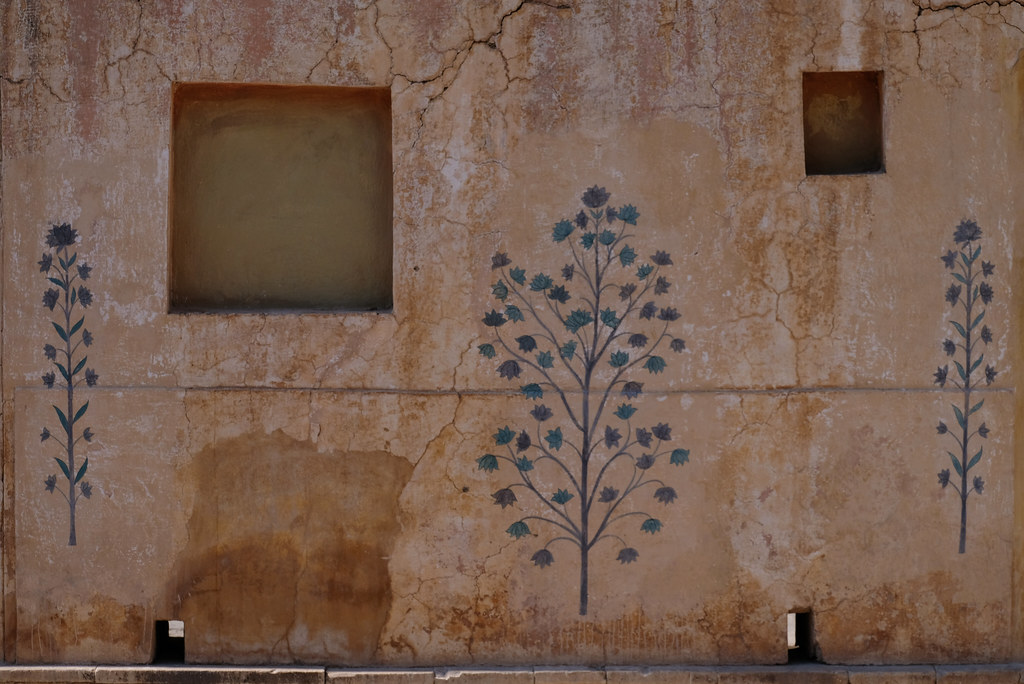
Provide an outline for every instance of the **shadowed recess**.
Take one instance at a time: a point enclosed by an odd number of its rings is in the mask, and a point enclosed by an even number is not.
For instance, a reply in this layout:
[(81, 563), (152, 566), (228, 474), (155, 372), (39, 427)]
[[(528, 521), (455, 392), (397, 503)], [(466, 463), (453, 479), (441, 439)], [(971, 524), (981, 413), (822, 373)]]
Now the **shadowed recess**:
[(833, 175), (884, 172), (881, 86), (883, 72), (809, 72), (803, 74), (803, 116), (806, 175)]
[(173, 92), (170, 301), (171, 311), (308, 310), (387, 310), (392, 304), (392, 208), (391, 107), (389, 89), (194, 83), (176, 85)]

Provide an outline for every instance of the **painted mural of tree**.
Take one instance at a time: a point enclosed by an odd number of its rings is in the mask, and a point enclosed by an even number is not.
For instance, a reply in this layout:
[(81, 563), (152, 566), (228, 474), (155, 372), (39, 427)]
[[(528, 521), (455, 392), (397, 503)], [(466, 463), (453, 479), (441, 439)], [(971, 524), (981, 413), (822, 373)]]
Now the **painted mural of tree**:
[(92, 344), (93, 336), (84, 326), (86, 317), (75, 312), (77, 307), (88, 308), (93, 300), (93, 293), (81, 282), (89, 279), (92, 268), (78, 259), (78, 252), (74, 249), (79, 233), (67, 224), (53, 225), (46, 235), (47, 250), (37, 264), (52, 285), (43, 295), (43, 305), (56, 316), (51, 322), (59, 340), (58, 345), (44, 344), (44, 356), (52, 363), (59, 375), (51, 369), (41, 377), (48, 390), (57, 387), (65, 393), (64, 406), (52, 405), (60, 426), (60, 431), (55, 433), (44, 427), (41, 434), (41, 441), (52, 440), (61, 447), (61, 457), (55, 457), (61, 475), (51, 474), (45, 480), (45, 490), (51, 493), (59, 492), (65, 499), (69, 508), (69, 546), (76, 546), (76, 506), (81, 498), (91, 498), (92, 484), (84, 480), (89, 462), (87, 457), (78, 462), (76, 450), (82, 441), (89, 442), (96, 436), (89, 426), (79, 431), (75, 426), (85, 417), (90, 401), (79, 404), (74, 393), (83, 383), (90, 388), (97, 383), (99, 375), (91, 368), (86, 368), (87, 358), (83, 350)]
[(956, 228), (953, 236), (957, 249), (948, 251), (941, 259), (947, 269), (951, 270), (953, 281), (946, 290), (945, 299), (963, 317), (949, 321), (956, 332), (955, 338), (946, 338), (942, 345), (944, 352), (953, 359), (956, 372), (952, 375), (948, 364), (938, 368), (934, 375), (934, 382), (943, 388), (949, 381), (963, 395), (959, 405), (951, 404), (956, 423), (952, 428), (940, 421), (937, 427), (938, 434), (951, 436), (957, 446), (955, 451), (948, 451), (956, 476), (947, 467), (937, 474), (942, 489), (951, 486), (959, 495), (961, 511), (960, 522), (959, 553), (965, 553), (967, 522), (967, 500), (972, 493), (982, 494), (985, 482), (981, 476), (970, 477), (970, 472), (982, 459), (983, 447), (977, 446), (977, 439), (986, 439), (990, 432), (985, 422), (972, 430), (985, 399), (976, 400), (972, 395), (981, 384), (990, 385), (998, 373), (990, 363), (983, 366), (984, 354), (978, 344), (989, 345), (993, 340), (993, 332), (983, 321), (987, 310), (983, 307), (992, 301), (995, 292), (985, 279), (994, 275), (994, 265), (986, 261), (978, 262), (982, 250), (980, 245), (974, 245), (981, 239), (982, 231), (974, 221), (963, 220)]
[[(632, 401), (643, 393), (643, 383), (636, 376), (661, 374), (669, 364), (658, 352), (664, 346), (676, 353), (684, 351), (686, 342), (669, 334), (669, 327), (681, 317), (675, 308), (659, 306), (655, 298), (666, 294), (672, 285), (662, 271), (673, 264), (668, 252), (657, 250), (644, 261), (630, 242), (637, 237), (639, 213), (631, 203), (617, 208), (608, 205), (610, 194), (596, 185), (582, 194), (583, 207), (573, 220), (560, 220), (551, 231), (554, 243), (567, 251), (568, 261), (555, 276), (516, 267), (505, 252), (493, 255), (490, 267), (499, 274), (490, 291), (500, 304), (482, 319), (496, 338), (479, 346), (480, 353), (488, 359), (502, 357), (496, 372), (509, 381), (531, 380), (520, 386), (521, 395), (535, 402), (529, 413), (529, 427), (502, 427), (493, 435), (498, 451), (477, 458), (478, 469), (494, 473), (506, 464), (514, 480), (492, 494), (496, 506), (522, 508), (523, 514), (506, 529), (514, 539), (536, 536), (531, 525), (551, 533), (530, 560), (541, 569), (555, 562), (554, 546), (566, 544), (579, 555), (579, 614), (587, 615), (591, 550), (602, 541), (615, 545), (619, 563), (637, 562), (640, 553), (625, 541), (628, 533), (658, 534), (663, 522), (632, 504), (639, 495), (648, 492), (655, 503), (670, 504), (678, 497), (675, 489), (653, 475), (661, 460), (680, 467), (689, 461), (689, 450), (670, 446), (672, 429), (668, 424), (641, 425)], [(553, 408), (541, 401), (547, 396)]]

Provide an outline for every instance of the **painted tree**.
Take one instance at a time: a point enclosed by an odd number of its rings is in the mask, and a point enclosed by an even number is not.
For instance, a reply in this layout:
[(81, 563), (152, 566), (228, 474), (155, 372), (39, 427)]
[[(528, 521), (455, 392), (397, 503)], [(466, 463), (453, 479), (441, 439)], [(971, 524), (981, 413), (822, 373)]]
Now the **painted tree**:
[(88, 308), (93, 300), (92, 292), (81, 282), (89, 279), (92, 268), (79, 260), (74, 248), (79, 234), (67, 224), (53, 225), (46, 235), (47, 250), (38, 263), (41, 271), (52, 285), (43, 295), (43, 305), (57, 316), (51, 323), (60, 341), (57, 345), (45, 344), (43, 353), (61, 375), (50, 370), (41, 377), (48, 390), (57, 387), (65, 393), (65, 400), (52, 406), (62, 428), (57, 434), (44, 427), (41, 434), (41, 441), (52, 440), (61, 447), (61, 457), (54, 457), (62, 475), (52, 474), (45, 479), (45, 488), (49, 493), (59, 492), (65, 499), (69, 508), (69, 546), (76, 546), (76, 506), (81, 498), (91, 498), (91, 484), (84, 480), (89, 462), (87, 457), (78, 462), (76, 450), (82, 441), (89, 442), (96, 436), (89, 427), (79, 431), (75, 427), (88, 411), (89, 402), (77, 403), (76, 391), (83, 383), (90, 388), (97, 383), (99, 375), (91, 368), (86, 368), (87, 358), (83, 348), (92, 345), (93, 336), (84, 326), (86, 316), (76, 314), (76, 307)]
[[(615, 559), (624, 564), (638, 561), (639, 551), (628, 544), (624, 535), (642, 533), (654, 535), (662, 529), (662, 521), (636, 506), (635, 498), (647, 492), (655, 503), (670, 504), (678, 497), (675, 489), (654, 475), (660, 462), (681, 466), (689, 461), (689, 450), (668, 445), (674, 439), (669, 424), (641, 425), (633, 402), (643, 393), (643, 383), (634, 378), (638, 374), (660, 375), (669, 364), (658, 352), (664, 345), (677, 354), (685, 349), (685, 341), (669, 334), (670, 325), (681, 317), (675, 308), (659, 305), (656, 298), (666, 294), (672, 285), (662, 271), (673, 264), (669, 253), (658, 249), (644, 261), (630, 242), (637, 237), (639, 213), (631, 203), (617, 208), (608, 205), (610, 194), (596, 185), (582, 194), (583, 207), (573, 220), (560, 220), (551, 231), (554, 243), (567, 251), (568, 261), (555, 276), (515, 266), (505, 252), (493, 255), (490, 267), (499, 274), (490, 291), (500, 304), (482, 319), (495, 338), (478, 346), (482, 356), (501, 359), (496, 372), (509, 381), (531, 380), (520, 386), (521, 395), (535, 402), (529, 412), (529, 427), (502, 427), (493, 435), (497, 453), (487, 453), (476, 460), (479, 470), (496, 473), (504, 463), (514, 480), (492, 494), (496, 506), (522, 508), (522, 514), (506, 530), (514, 539), (536, 536), (531, 525), (550, 533), (542, 547), (533, 553), (532, 562), (541, 569), (555, 563), (555, 544), (573, 546), (579, 558), (579, 614), (587, 614), (591, 550), (604, 541), (618, 549)], [(547, 396), (553, 407), (541, 402)]]
[(983, 233), (974, 221), (963, 220), (956, 228), (953, 235), (957, 250), (950, 250), (941, 258), (946, 268), (952, 271), (952, 281), (945, 293), (946, 301), (963, 315), (961, 319), (949, 321), (956, 332), (955, 338), (946, 338), (942, 345), (944, 352), (952, 359), (957, 372), (951, 375), (948, 364), (938, 368), (933, 379), (942, 388), (948, 382), (955, 386), (961, 394), (960, 404), (951, 404), (957, 426), (950, 428), (942, 421), (938, 422), (937, 433), (951, 436), (957, 446), (955, 451), (948, 451), (956, 476), (947, 468), (937, 474), (942, 489), (951, 486), (959, 495), (961, 512), (960, 519), (959, 553), (965, 553), (967, 522), (967, 500), (972, 493), (982, 494), (985, 482), (981, 476), (970, 477), (970, 472), (982, 459), (983, 447), (977, 445), (977, 451), (972, 454), (978, 439), (986, 439), (990, 431), (985, 423), (972, 430), (985, 399), (975, 401), (974, 392), (981, 384), (990, 385), (998, 373), (990, 363), (981, 368), (985, 358), (978, 343), (988, 346), (993, 340), (992, 330), (983, 323), (986, 312), (985, 306), (992, 301), (995, 292), (985, 279), (994, 275), (994, 265), (986, 261), (978, 262), (982, 250), (980, 245), (975, 246)]

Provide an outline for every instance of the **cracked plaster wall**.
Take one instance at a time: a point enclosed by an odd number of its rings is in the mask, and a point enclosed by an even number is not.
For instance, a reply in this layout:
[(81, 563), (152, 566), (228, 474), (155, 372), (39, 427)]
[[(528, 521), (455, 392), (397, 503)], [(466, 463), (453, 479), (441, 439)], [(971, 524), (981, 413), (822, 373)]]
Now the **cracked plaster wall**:
[[(8, 662), (147, 662), (154, 619), (185, 618), (187, 658), (196, 662), (320, 662), (348, 664), (775, 662), (785, 659), (785, 612), (812, 608), (824, 660), (843, 663), (997, 661), (1024, 657), (1021, 473), (1015, 463), (1020, 290), (1014, 273), (1021, 215), (1024, 6), (1016, 2), (876, 0), (743, 2), (649, 1), (160, 2), (7, 0), (1, 4), (0, 106), (3, 302), (3, 656)], [(573, 566), (533, 567), (528, 546), (503, 534), (510, 521), (491, 501), (492, 482), (474, 467), (495, 429), (526, 409), (475, 350), (492, 277), (488, 259), (498, 248), (539, 269), (556, 270), (546, 233), (594, 182), (640, 209), (649, 245), (665, 245), (676, 261), (674, 300), (690, 352), (646, 389), (645, 420), (673, 422), (693, 461), (674, 479), (680, 497), (660, 538), (638, 540), (642, 563), (595, 562), (590, 616), (575, 615)], [(174, 81), (234, 81), (390, 87), (392, 96), (394, 167), (394, 312), (386, 315), (167, 315), (169, 92)], [(89, 448), (97, 496), (81, 508), (79, 547), (63, 547), (65, 513), (41, 487), (49, 466), (36, 436), (51, 401), (39, 384), (46, 327), (36, 263), (49, 222), (73, 221), (94, 274), (93, 349), (103, 388), (91, 393), (97, 441)], [(997, 270), (998, 296), (989, 311), (1000, 380), (987, 395), (986, 495), (972, 499), (968, 554), (956, 555), (957, 506), (934, 482), (944, 448), (934, 432), (947, 400), (929, 383), (945, 328), (941, 262), (956, 222), (977, 219)], [(885, 175), (810, 178), (803, 176), (800, 81), (803, 70), (884, 70)]]

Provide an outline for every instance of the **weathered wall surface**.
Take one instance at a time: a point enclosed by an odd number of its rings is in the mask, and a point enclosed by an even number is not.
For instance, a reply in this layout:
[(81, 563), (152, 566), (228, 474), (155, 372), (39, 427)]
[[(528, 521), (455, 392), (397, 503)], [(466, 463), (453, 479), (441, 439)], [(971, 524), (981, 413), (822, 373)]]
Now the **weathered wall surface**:
[[(3, 3), (0, 102), (2, 143), (4, 659), (10, 662), (149, 662), (155, 619), (182, 619), (188, 661), (367, 665), (765, 663), (786, 661), (786, 612), (812, 610), (822, 659), (831, 663), (997, 662), (1024, 657), (1024, 515), (1017, 392), (1022, 282), (1018, 282), (1024, 135), (1024, 5), (927, 0), (542, 2), (534, 1), (165, 2), (9, 0)], [(645, 372), (634, 426), (672, 425), (673, 445), (689, 449), (689, 464), (652, 468), (679, 496), (670, 506), (646, 499), (664, 526), (656, 535), (622, 528), (636, 562), (616, 562), (619, 541), (602, 542), (591, 554), (588, 614), (578, 614), (579, 559), (558, 547), (550, 568), (529, 562), (546, 538), (505, 533), (533, 504), (502, 505), (493, 495), (515, 472), (477, 468), (502, 425), (529, 427), (531, 403), (477, 349), (493, 333), (481, 320), (494, 307), (492, 255), (503, 252), (529, 272), (559, 273), (568, 253), (550, 241), (552, 225), (577, 214), (583, 189), (596, 184), (612, 192), (611, 206), (639, 208), (635, 242), (643, 261), (660, 248), (672, 254), (663, 304), (679, 311), (674, 330), (687, 344), (659, 374)], [(201, 80), (389, 87), (392, 96), (394, 185), (394, 311), (380, 314), (168, 315), (170, 86)], [(39, 436), (61, 394), (40, 384), (54, 328), (40, 298), (48, 285), (37, 264), (49, 225), (64, 222), (80, 231), (80, 255), (92, 266), (89, 363), (101, 377), (89, 388), (91, 498), (79, 501), (76, 546), (68, 547), (68, 504), (44, 487), (56, 451)], [(931, 381), (954, 315), (944, 299), (954, 227), (965, 217), (982, 226), (984, 257), (995, 266), (986, 358), (999, 375), (974, 395), (985, 400), (984, 491), (970, 496), (966, 553), (958, 554), (959, 496), (935, 482), (951, 442), (935, 429), (961, 395)], [(885, 174), (807, 177), (803, 165), (801, 74), (827, 70), (884, 71)]]

